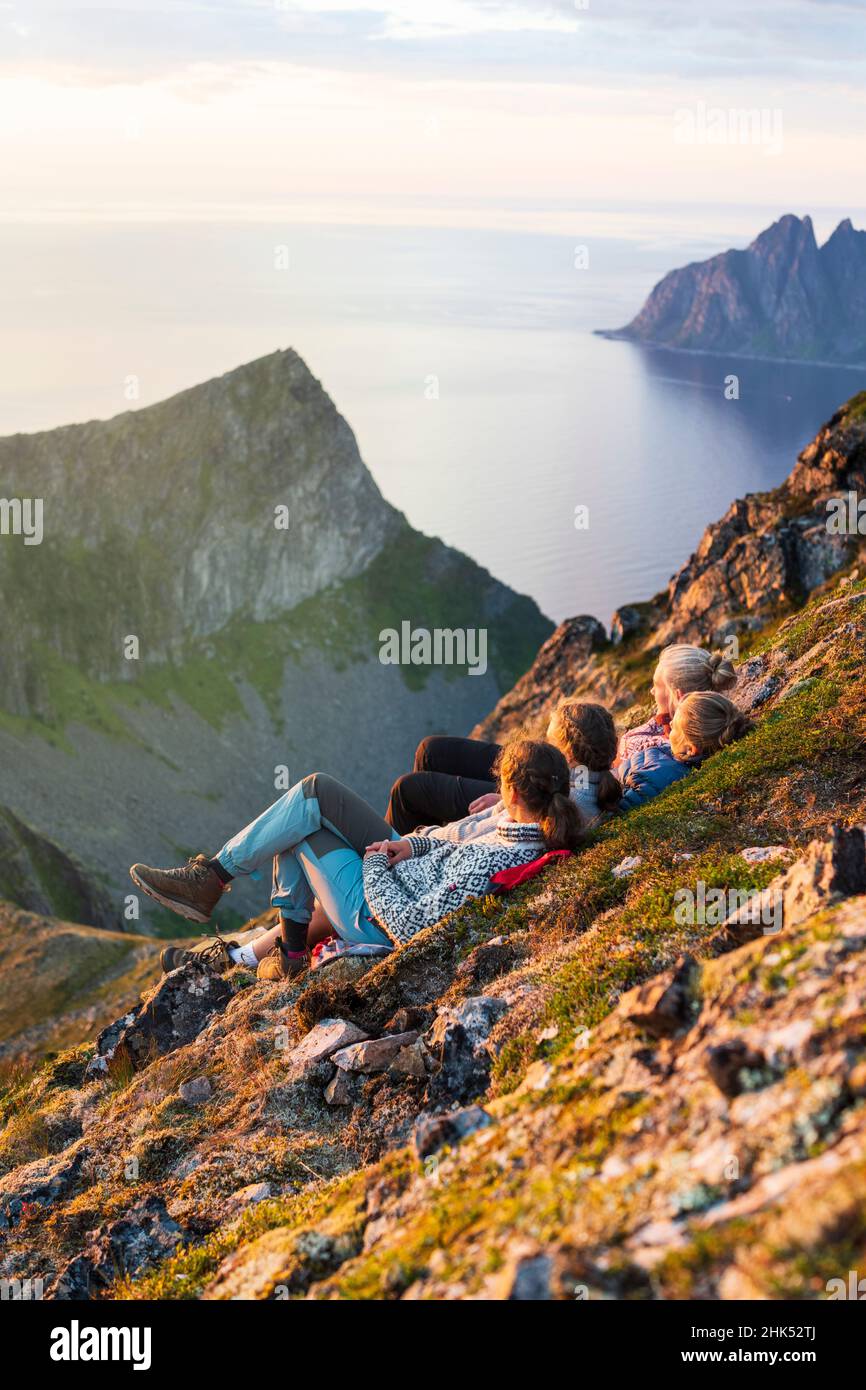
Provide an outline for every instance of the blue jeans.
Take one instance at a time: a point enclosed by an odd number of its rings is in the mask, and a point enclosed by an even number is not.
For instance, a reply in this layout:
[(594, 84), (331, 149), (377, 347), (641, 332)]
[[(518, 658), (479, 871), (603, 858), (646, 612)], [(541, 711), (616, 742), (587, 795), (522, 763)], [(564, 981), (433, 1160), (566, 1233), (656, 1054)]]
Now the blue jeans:
[(327, 774), (315, 773), (300, 781), (223, 846), (216, 858), (232, 876), (248, 875), (273, 860), (272, 904), (279, 908), (282, 916), (299, 923), (309, 921), (316, 896), (336, 933), (349, 944), (392, 944), (373, 920), (365, 899), (362, 868), (364, 848), (373, 841), (400, 837), (364, 800)]

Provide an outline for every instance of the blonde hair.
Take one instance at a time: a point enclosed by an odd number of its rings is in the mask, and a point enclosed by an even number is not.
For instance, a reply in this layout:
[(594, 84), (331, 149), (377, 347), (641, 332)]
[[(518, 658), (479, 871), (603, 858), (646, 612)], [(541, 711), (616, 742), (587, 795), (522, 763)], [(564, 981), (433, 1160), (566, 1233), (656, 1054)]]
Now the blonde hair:
[(688, 747), (695, 749), (697, 756), (702, 757), (710, 754), (740, 738), (754, 727), (753, 722), (725, 696), (712, 692), (692, 692), (685, 696), (678, 706), (672, 721), (670, 735), (671, 750), (679, 761), (695, 755), (686, 751)]
[(687, 644), (673, 644), (663, 649), (659, 657), (656, 672), (667, 685), (672, 693), (677, 690), (684, 693), (706, 691), (723, 691), (728, 689), (736, 682), (736, 672), (732, 662), (719, 652), (711, 653), (703, 648)]
[(622, 786), (610, 769), (616, 758), (618, 740), (613, 719), (609, 711), (602, 705), (564, 699), (554, 710), (548, 728), (548, 737), (564, 753), (570, 764), (600, 774), (596, 795), (600, 811), (611, 810), (618, 805), (622, 795)]

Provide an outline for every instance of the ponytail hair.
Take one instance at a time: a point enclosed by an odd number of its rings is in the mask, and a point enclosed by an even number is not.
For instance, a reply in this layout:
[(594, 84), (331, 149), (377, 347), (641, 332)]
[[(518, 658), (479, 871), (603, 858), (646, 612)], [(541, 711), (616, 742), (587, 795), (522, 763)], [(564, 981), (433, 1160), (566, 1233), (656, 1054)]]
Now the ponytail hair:
[(731, 688), (736, 682), (736, 671), (732, 662), (720, 652), (711, 653), (703, 648), (688, 644), (673, 644), (663, 649), (659, 657), (657, 672), (671, 691), (679, 690), (685, 693), (700, 691), (722, 692)]
[(685, 745), (697, 748), (698, 756), (706, 756), (738, 740), (754, 728), (754, 722), (725, 696), (711, 692), (693, 692), (684, 697), (678, 706), (672, 722), (670, 739), (672, 751), (677, 758), (686, 758)]
[(563, 700), (554, 710), (548, 726), (548, 736), (565, 755), (572, 766), (581, 767), (600, 775), (596, 795), (599, 811), (604, 813), (618, 808), (623, 792), (621, 784), (610, 770), (617, 753), (617, 734), (612, 716), (605, 707), (597, 703)]
[(498, 755), (494, 770), (501, 783), (507, 784), (538, 823), (547, 848), (577, 851), (585, 841), (584, 823), (577, 807), (570, 797), (570, 778), (568, 765), (562, 752), (550, 743), (518, 737), (508, 742)]

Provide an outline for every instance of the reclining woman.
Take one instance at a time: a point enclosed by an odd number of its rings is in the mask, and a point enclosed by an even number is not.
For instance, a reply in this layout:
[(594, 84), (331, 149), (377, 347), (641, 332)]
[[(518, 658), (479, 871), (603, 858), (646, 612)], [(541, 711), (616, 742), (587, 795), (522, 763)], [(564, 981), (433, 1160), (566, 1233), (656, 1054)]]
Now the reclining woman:
[[(199, 854), (181, 868), (162, 870), (134, 863), (129, 874), (140, 889), (189, 920), (206, 923), (231, 880), (273, 862), (272, 903), (280, 909), (280, 925), (247, 946), (218, 938), (195, 956), (222, 970), (236, 963), (258, 966), (260, 978), (279, 980), (299, 974), (306, 966), (306, 936), (315, 897), (341, 941), (392, 949), (471, 899), (488, 893), (493, 874), (533, 861), (549, 849), (578, 849), (585, 837), (582, 817), (570, 794), (569, 768), (561, 751), (541, 741), (516, 739), (503, 750), (497, 767), (503, 810), (474, 838), (464, 840), (418, 835), (402, 838), (360, 797), (331, 777), (317, 772), (303, 779), (224, 845), (213, 859)], [(163, 952), (163, 969), (174, 969), (194, 954), (171, 946)]]
[[(494, 794), (493, 768), (500, 749), (496, 743), (458, 737), (428, 736), (417, 747), (413, 772), (400, 777), (393, 786), (385, 819), (402, 835), (420, 824), (444, 824), (480, 810)], [(668, 740), (671, 720), (678, 704), (685, 694), (697, 691), (725, 691), (734, 685), (737, 676), (733, 664), (720, 654), (687, 644), (675, 644), (662, 650), (653, 678), (654, 714), (645, 724), (624, 733), (611, 761), (616, 765), (631, 753)], [(554, 741), (552, 724), (547, 730), (547, 739)]]
[(644, 804), (700, 766), (705, 758), (742, 737), (754, 727), (753, 722), (725, 696), (711, 692), (692, 692), (679, 699), (670, 727), (670, 738), (643, 742), (617, 766), (625, 790), (619, 809), (624, 812)]

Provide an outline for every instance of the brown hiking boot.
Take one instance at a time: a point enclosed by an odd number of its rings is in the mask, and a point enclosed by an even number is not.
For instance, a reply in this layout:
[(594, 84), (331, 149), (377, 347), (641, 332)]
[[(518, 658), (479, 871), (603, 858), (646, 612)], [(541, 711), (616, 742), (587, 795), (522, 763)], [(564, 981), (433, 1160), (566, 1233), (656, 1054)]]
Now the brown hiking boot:
[(203, 946), (191, 948), (168, 946), (161, 951), (160, 963), (164, 973), (169, 973), (193, 960), (208, 966), (218, 973), (224, 973), (235, 965), (230, 955), (230, 951), (237, 948), (238, 942), (218, 936)]
[(298, 977), (307, 969), (309, 961), (307, 953), (297, 956), (288, 954), (283, 942), (278, 939), (269, 953), (260, 960), (257, 969), (257, 979), (261, 981), (281, 982)]
[(191, 921), (205, 923), (209, 920), (214, 908), (227, 887), (209, 864), (207, 857), (201, 854), (191, 858), (185, 867), (166, 870), (152, 868), (138, 863), (131, 866), (129, 872), (134, 884), (158, 902)]

